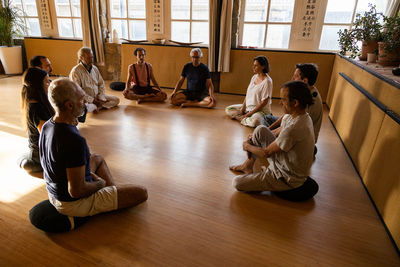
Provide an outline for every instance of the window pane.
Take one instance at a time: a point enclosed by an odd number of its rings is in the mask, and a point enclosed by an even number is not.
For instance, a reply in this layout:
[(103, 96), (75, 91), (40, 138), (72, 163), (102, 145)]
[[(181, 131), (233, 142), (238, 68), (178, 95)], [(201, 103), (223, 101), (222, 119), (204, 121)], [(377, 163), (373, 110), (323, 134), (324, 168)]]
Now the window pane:
[(71, 0), (72, 14), (73, 17), (81, 17), (80, 2), (80, 0)]
[(145, 19), (146, 17), (146, 11), (145, 4), (145, 0), (129, 0), (128, 3), (128, 14), (129, 18), (141, 18)]
[(24, 3), (25, 12), (27, 16), (38, 16), (37, 14), (36, 1), (34, 0), (25, 0)]
[(74, 24), (75, 36), (77, 38), (82, 38), (82, 30), (81, 19), (73, 19)]
[(57, 19), (58, 24), (58, 28), (60, 37), (73, 37), (72, 23), (71, 19)]
[(357, 13), (362, 13), (366, 11), (369, 11), (369, 7), (368, 4), (370, 3), (376, 5), (376, 9), (378, 13), (379, 12), (384, 13), (386, 9), (387, 3), (389, 1), (385, 0), (358, 0), (357, 9)]
[(190, 19), (190, 0), (171, 0), (171, 19)]
[(192, 3), (192, 19), (195, 20), (208, 20), (209, 18), (209, 0), (193, 0)]
[(245, 11), (245, 15), (244, 20), (250, 22), (265, 22), (266, 20), (266, 12), (267, 8), (268, 0), (247, 0), (246, 2)]
[(243, 36), (242, 45), (244, 46), (248, 46), (263, 47), (265, 31), (265, 25), (263, 24), (245, 24), (244, 27), (243, 32)]
[(209, 40), (209, 27), (208, 22), (193, 22), (192, 25), (192, 37), (191, 42), (203, 42), (204, 44), (208, 44)]
[(190, 24), (189, 22), (182, 22), (172, 21), (171, 26), (171, 39), (175, 41), (186, 42), (190, 42), (189, 38)]
[(338, 32), (340, 30), (347, 29), (350, 27), (344, 26), (323, 26), (320, 43), (319, 49), (324, 50), (340, 50), (338, 43), (338, 37), (339, 39)]
[(267, 36), (266, 43), (266, 47), (271, 48), (288, 48), (290, 34), (291, 26), (289, 25), (268, 25)]
[(39, 19), (37, 18), (29, 18), (27, 19), (28, 27), (27, 25), (28, 31), (28, 35), (33, 36), (41, 36), (41, 32), (40, 28)]
[[(111, 17), (122, 18), (126, 18), (127, 16), (126, 1), (124, 0), (110, 0), (111, 10)], [(128, 37), (123, 37), (126, 38)]]
[(66, 16), (70, 17), (71, 15), (70, 11), (69, 0), (55, 0), (56, 8), (57, 17), (58, 16)]
[(325, 23), (350, 23), (351, 21), (353, 11), (355, 2), (355, 0), (328, 0), (327, 11), (326, 9), (325, 18)]
[(13, 6), (17, 8), (18, 10), (17, 12), (19, 16), (23, 17), (24, 16), (23, 11), (22, 4), (21, 0), (15, 0), (11, 2), (11, 6)]
[(113, 20), (115, 19), (111, 20), (112, 31), (111, 35), (113, 32), (115, 28), (118, 34), (118, 38), (128, 38), (127, 21), (125, 20)]
[(130, 35), (129, 39), (132, 40), (145, 40), (146, 38), (146, 21), (138, 20), (130, 20), (129, 23), (130, 31)]
[(294, 0), (271, 0), (270, 11), (269, 18), (269, 22), (292, 22), (294, 4)]

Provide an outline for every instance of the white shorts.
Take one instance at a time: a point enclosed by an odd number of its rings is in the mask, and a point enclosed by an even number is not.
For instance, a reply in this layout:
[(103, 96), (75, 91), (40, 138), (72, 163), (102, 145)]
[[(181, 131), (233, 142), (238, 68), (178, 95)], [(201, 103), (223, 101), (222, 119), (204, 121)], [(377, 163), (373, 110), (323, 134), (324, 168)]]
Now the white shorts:
[(50, 194), (48, 194), (50, 203), (56, 208), (59, 213), (69, 216), (83, 217), (96, 215), (97, 214), (114, 210), (118, 209), (118, 195), (116, 186), (109, 186), (101, 189), (96, 192), (88, 197), (84, 198), (74, 201), (69, 202), (65, 201), (60, 201)]

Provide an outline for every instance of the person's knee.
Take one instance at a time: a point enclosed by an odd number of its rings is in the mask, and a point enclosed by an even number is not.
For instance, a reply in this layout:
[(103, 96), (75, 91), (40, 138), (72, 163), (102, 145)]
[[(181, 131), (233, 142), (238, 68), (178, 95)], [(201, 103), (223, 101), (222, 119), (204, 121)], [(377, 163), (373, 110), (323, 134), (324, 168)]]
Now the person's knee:
[(244, 181), (241, 177), (237, 176), (239, 177), (235, 177), (232, 182), (233, 187), (237, 190), (240, 191), (245, 191), (243, 187)]
[(104, 158), (100, 155), (96, 153), (92, 153), (90, 156), (90, 161), (91, 167), (93, 164), (93, 167), (98, 166), (104, 161)]
[(163, 100), (161, 101), (165, 101), (167, 98), (167, 94), (165, 92), (160, 92), (159, 94), (161, 99)]
[(185, 98), (183, 94), (179, 93), (180, 94), (176, 94), (171, 97), (171, 104), (174, 105), (179, 105), (183, 103)]
[(137, 199), (141, 202), (143, 202), (147, 200), (148, 198), (148, 193), (146, 188), (141, 186), (138, 186), (136, 191), (135, 193), (137, 197)]

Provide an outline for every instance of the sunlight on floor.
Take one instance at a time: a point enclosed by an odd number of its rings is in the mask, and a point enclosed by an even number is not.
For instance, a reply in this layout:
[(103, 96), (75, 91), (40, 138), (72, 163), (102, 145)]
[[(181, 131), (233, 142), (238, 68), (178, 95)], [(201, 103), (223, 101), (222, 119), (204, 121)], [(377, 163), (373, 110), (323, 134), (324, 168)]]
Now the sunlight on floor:
[(27, 150), (27, 143), (26, 138), (24, 138), (1, 131), (0, 132), (0, 145), (1, 149), (0, 156), (0, 162), (2, 185), (0, 188), (0, 202), (13, 202), (40, 187), (44, 186), (44, 180), (30, 176), (24, 171), (18, 167), (17, 162), (18, 158), (21, 156), (22, 152)]

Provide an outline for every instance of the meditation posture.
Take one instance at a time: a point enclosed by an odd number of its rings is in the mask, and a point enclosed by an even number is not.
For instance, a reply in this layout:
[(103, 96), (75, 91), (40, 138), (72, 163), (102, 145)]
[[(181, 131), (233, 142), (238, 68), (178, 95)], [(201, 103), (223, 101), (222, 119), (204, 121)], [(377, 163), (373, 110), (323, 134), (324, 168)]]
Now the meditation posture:
[(41, 177), (42, 168), (40, 164), (39, 155), (39, 149), (38, 144), (40, 132), (44, 123), (54, 115), (54, 111), (49, 102), (47, 96), (47, 92), (50, 82), (47, 72), (39, 68), (30, 68), (23, 74), (23, 85), (21, 93), (21, 105), (23, 122), (28, 132), (29, 153), (21, 158), (19, 165), (30, 174), (39, 173), (35, 176)]
[[(234, 187), (240, 191), (283, 191), (301, 187), (308, 177), (313, 160), (314, 137), (312, 121), (306, 110), (307, 106), (311, 105), (313, 100), (307, 85), (301, 81), (292, 81), (283, 85), (280, 91), (281, 103), (285, 113), (282, 120), (282, 125), (280, 129), (273, 132), (263, 125), (258, 126), (248, 140), (243, 142), (243, 150), (247, 152), (247, 160), (241, 165), (229, 167), (231, 170), (245, 173), (234, 178), (233, 183)], [(253, 166), (257, 157), (264, 157), (268, 159), (269, 166), (258, 173), (253, 173)]]
[[(176, 85), (174, 90), (171, 96), (171, 104), (183, 107), (195, 107), (212, 108), (216, 106), (216, 101), (213, 94), (214, 88), (211, 80), (211, 76), (208, 67), (204, 64), (200, 62), (202, 56), (202, 52), (199, 48), (195, 48), (191, 50), (190, 55), (192, 59), (192, 62), (186, 64), (184, 67), (180, 78)], [(184, 82), (185, 78), (187, 78), (187, 90), (180, 90)]]
[(84, 91), (86, 95), (87, 107), (87, 112), (96, 112), (103, 108), (109, 109), (118, 105), (120, 101), (118, 97), (105, 94), (105, 84), (103, 79), (97, 67), (93, 65), (94, 61), (93, 53), (91, 49), (86, 47), (82, 47), (78, 52), (78, 64), (74, 66), (69, 75), (70, 79), (77, 83)]
[(242, 104), (237, 104), (226, 107), (225, 111), (227, 115), (234, 119), (239, 121), (243, 125), (253, 127), (260, 125), (264, 115), (271, 114), (272, 93), (273, 87), (272, 80), (268, 74), (270, 69), (268, 59), (264, 56), (259, 56), (253, 59), (253, 70), (254, 74), (247, 89), (246, 96)]
[(90, 154), (86, 141), (80, 134), (76, 126), (78, 122), (77, 118), (83, 113), (85, 104), (85, 93), (77, 84), (66, 78), (61, 78), (52, 82), (49, 87), (48, 98), (55, 111), (55, 116), (45, 123), (42, 129), (39, 142), (39, 152), (50, 203), (62, 214), (69, 216), (84, 217), (136, 205), (147, 199), (147, 192), (145, 188), (133, 185), (116, 185), (105, 161), (100, 155)]
[[(155, 101), (162, 102), (166, 100), (167, 94), (161, 90), (154, 76), (152, 65), (149, 63), (145, 62), (146, 51), (142, 48), (137, 48), (134, 50), (134, 54), (137, 58), (137, 62), (128, 66), (128, 75), (126, 84), (125, 89), (123, 92), (124, 97), (131, 100), (137, 100), (138, 103), (144, 102)], [(158, 89), (154, 89), (150, 84), (150, 79), (154, 85)]]
[(35, 56), (30, 59), (30, 66), (34, 68), (38, 68), (42, 69), (46, 71), (48, 75), (51, 75), (52, 73), (52, 68), (50, 60), (46, 57), (41, 55), (36, 55), (38, 56)]
[[(314, 104), (307, 107), (306, 111), (310, 116), (312, 120), (313, 124), (313, 128), (315, 140), (315, 145), (318, 139), (319, 133), (321, 127), (323, 114), (323, 108), (322, 99), (317, 89), (314, 85), (316, 81), (318, 74), (318, 68), (315, 64), (309, 63), (304, 63), (302, 64), (297, 64), (295, 71), (293, 75), (292, 80), (302, 81), (306, 83), (308, 87), (313, 98), (313, 102)], [(279, 118), (272, 118), (269, 116), (265, 116), (263, 124), (269, 127), (271, 130), (280, 127), (283, 116)], [(266, 122), (268, 119), (270, 123)], [(317, 151), (315, 146), (315, 153)], [(278, 119), (275, 121), (273, 120)]]

